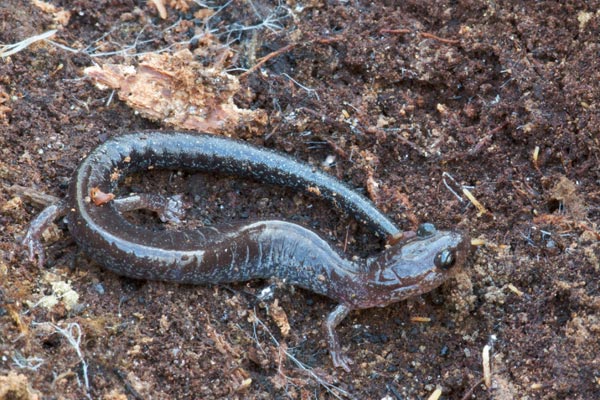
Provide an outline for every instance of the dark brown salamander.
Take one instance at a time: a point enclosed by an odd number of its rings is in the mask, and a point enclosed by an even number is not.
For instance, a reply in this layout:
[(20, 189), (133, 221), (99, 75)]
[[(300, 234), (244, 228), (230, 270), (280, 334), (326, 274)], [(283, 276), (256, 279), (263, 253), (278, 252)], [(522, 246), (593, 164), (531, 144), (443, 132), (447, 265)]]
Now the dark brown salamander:
[(446, 280), (454, 266), (463, 264), (470, 247), (470, 241), (461, 233), (449, 231), (437, 231), (432, 224), (425, 224), (414, 234), (382, 251), (379, 255), (366, 259), (348, 259), (313, 231), (293, 223), (277, 220), (263, 220), (206, 227), (196, 230), (177, 231), (155, 230), (128, 222), (120, 212), (127, 209), (147, 208), (167, 214), (171, 209), (149, 194), (119, 199), (98, 206), (89, 200), (92, 189), (108, 193), (115, 192), (120, 181), (131, 173), (151, 168), (217, 172), (253, 178), (263, 182), (291, 187), (304, 192), (316, 193), (369, 226), (381, 237), (399, 236), (399, 229), (368, 200), (334, 178), (308, 165), (271, 150), (255, 147), (240, 141), (209, 135), (174, 132), (143, 132), (124, 135), (109, 140), (95, 148), (79, 166), (71, 182), (67, 199), (46, 209), (33, 221), (24, 241), (28, 245), (32, 261), (37, 255), (39, 266), (44, 264), (44, 252), (40, 239), (42, 232), (57, 217), (67, 214), (69, 230), (79, 246), (97, 262), (118, 274), (134, 278), (197, 284), (236, 282), (273, 277), (334, 299), (339, 304), (327, 318), (326, 327), (330, 350), (334, 364), (348, 370), (350, 361), (341, 350), (335, 328), (351, 310), (386, 305), (432, 290)]

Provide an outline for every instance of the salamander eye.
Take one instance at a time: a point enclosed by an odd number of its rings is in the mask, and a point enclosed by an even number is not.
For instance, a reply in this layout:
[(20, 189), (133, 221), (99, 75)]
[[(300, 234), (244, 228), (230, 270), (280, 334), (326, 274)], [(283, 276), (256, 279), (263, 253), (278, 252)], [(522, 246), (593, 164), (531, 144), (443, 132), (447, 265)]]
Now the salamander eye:
[(436, 254), (434, 261), (434, 263), (438, 268), (446, 270), (452, 267), (456, 261), (455, 250), (445, 249)]
[(437, 230), (434, 224), (430, 223), (422, 223), (424, 224), (420, 224), (418, 228), (416, 233), (418, 238), (425, 238), (431, 236), (435, 234)]

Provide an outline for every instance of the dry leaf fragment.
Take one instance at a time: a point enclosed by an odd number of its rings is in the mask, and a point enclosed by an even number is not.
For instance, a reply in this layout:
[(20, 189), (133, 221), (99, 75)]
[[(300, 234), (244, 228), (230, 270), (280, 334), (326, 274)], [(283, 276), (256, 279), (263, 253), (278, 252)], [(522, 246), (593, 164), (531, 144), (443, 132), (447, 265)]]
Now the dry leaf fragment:
[(559, 180), (551, 190), (551, 198), (562, 203), (567, 214), (573, 217), (576, 221), (580, 221), (584, 220), (587, 214), (587, 207), (580, 190), (575, 183), (574, 183), (565, 176), (561, 176)]
[(26, 376), (9, 370), (8, 375), (0, 376), (0, 399), (14, 399), (33, 400), (37, 400), (41, 398), (41, 393), (33, 389)]
[(238, 108), (232, 98), (240, 91), (240, 84), (236, 76), (226, 73), (221, 65), (207, 67), (196, 61), (189, 50), (185, 49), (173, 54), (148, 54), (141, 57), (138, 67), (129, 65), (107, 64), (100, 67), (88, 67), (84, 71), (100, 88), (107, 87), (118, 90), (118, 97), (143, 116), (152, 120), (160, 121), (177, 128), (212, 133), (227, 134), (242, 128), (253, 132), (266, 124), (266, 113), (262, 110), (251, 110)]
[(277, 298), (275, 300), (269, 309), (269, 312), (271, 316), (280, 329), (281, 333), (284, 337), (288, 336), (289, 332), (290, 332), (291, 328), (288, 321), (287, 315), (283, 309), (278, 303)]

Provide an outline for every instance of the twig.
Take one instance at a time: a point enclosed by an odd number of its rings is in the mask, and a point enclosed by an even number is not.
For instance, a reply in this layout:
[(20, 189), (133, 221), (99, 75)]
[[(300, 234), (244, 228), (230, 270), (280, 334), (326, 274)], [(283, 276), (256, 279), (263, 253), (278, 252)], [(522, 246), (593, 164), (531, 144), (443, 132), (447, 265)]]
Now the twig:
[(442, 38), (431, 33), (425, 32), (419, 32), (419, 35), (422, 37), (431, 39), (439, 41), (443, 43), (450, 44), (456, 44), (460, 43), (460, 40), (454, 39), (448, 39)]
[(467, 156), (472, 157), (478, 155), (486, 145), (490, 142), (494, 135), (503, 129), (508, 125), (508, 121), (506, 121), (491, 130), (481, 138), (473, 148), (468, 151)]
[(271, 59), (292, 49), (296, 47), (297, 43), (291, 43), (259, 59), (259, 60), (256, 64), (246, 71), (239, 76), (240, 79), (254, 72), (264, 64)]
[(396, 34), (406, 34), (411, 33), (411, 30), (409, 29), (385, 29), (385, 28), (379, 31), (381, 34), (385, 33)]
[(240, 79), (247, 76), (255, 71), (268, 61), (273, 58), (291, 50), (300, 44), (307, 45), (316, 43), (323, 44), (327, 44), (335, 42), (340, 40), (342, 38), (339, 36), (328, 38), (320, 38), (314, 39), (304, 43), (292, 43), (285, 46), (259, 59), (257, 63), (239, 76)]
[(330, 37), (318, 38), (311, 41), (308, 43), (313, 43), (326, 44), (334, 43), (343, 39), (343, 37), (338, 35), (339, 36)]

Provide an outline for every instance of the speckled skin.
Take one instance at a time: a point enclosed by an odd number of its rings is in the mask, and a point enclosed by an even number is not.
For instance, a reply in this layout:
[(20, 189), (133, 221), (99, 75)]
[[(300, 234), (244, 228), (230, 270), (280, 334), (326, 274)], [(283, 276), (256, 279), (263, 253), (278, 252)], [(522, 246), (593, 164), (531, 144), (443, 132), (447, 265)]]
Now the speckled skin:
[[(278, 220), (262, 220), (251, 222), (226, 224), (194, 230), (177, 231), (155, 230), (128, 222), (111, 202), (98, 207), (89, 201), (90, 190), (95, 187), (107, 193), (115, 191), (120, 180), (133, 172), (150, 168), (201, 171), (214, 171), (253, 178), (260, 181), (294, 188), (300, 191), (315, 193), (371, 227), (377, 235), (387, 237), (396, 235), (400, 232), (388, 218), (376, 209), (371, 202), (342, 183), (310, 166), (268, 149), (257, 148), (240, 141), (209, 135), (174, 132), (143, 132), (124, 135), (109, 140), (95, 148), (79, 166), (71, 183), (66, 205), (69, 229), (79, 246), (97, 262), (120, 275), (136, 278), (198, 284), (236, 282), (260, 278), (277, 277), (288, 282), (334, 299), (340, 304), (328, 318), (326, 326), (334, 364), (348, 369), (349, 360), (341, 351), (334, 327), (353, 309), (383, 306), (431, 290), (447, 279), (450, 266), (463, 263), (468, 252), (469, 242), (460, 232), (436, 231), (424, 237), (416, 236), (389, 247), (371, 259), (349, 260), (317, 234), (297, 224)], [(36, 241), (48, 219), (56, 217), (63, 206), (56, 207), (50, 212), (45, 212), (33, 222), (26, 241), (34, 258), (41, 246)], [(442, 250), (451, 255), (450, 263), (440, 268), (439, 260)], [(118, 170), (119, 180), (111, 179)]]

